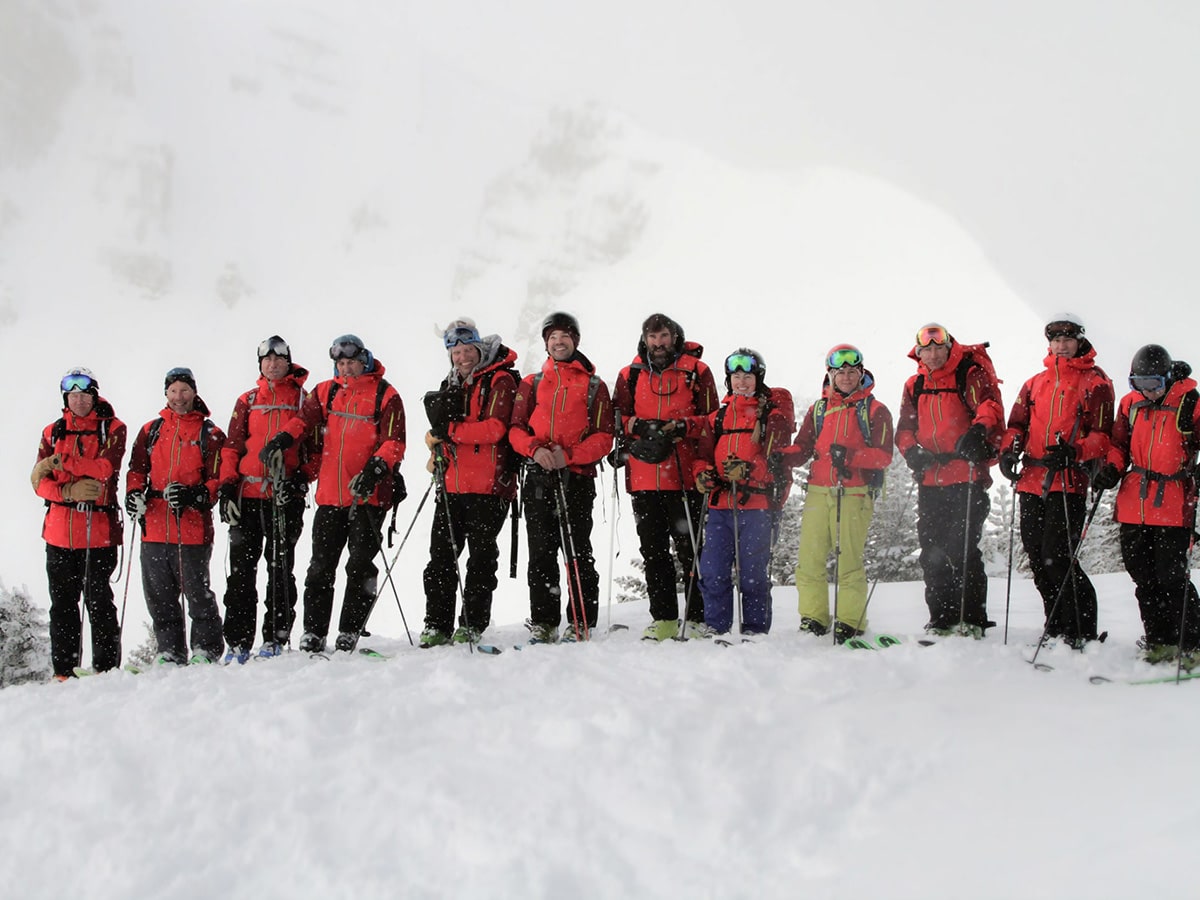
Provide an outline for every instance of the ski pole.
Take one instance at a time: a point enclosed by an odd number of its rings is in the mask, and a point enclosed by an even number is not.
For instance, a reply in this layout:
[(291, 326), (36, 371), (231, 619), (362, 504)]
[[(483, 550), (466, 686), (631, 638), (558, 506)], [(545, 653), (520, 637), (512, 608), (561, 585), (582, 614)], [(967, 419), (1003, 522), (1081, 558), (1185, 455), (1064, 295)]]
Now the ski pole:
[(696, 535), (697, 531), (693, 526), (691, 506), (685, 482), (682, 464), (677, 443), (674, 450), (680, 481), (680, 495), (692, 553), (692, 560), (691, 571), (686, 574), (685, 599), (683, 616), (678, 637), (682, 640), (686, 640), (686, 630), (690, 614), (694, 588), (698, 579), (699, 549)]
[(966, 507), (964, 523), (964, 530), (963, 549), (960, 573), (961, 584), (960, 597), (960, 613), (958, 631), (960, 636), (965, 636), (967, 632), (965, 621), (965, 612), (968, 578), (968, 560), (970, 548), (971, 511), (973, 498), (972, 494), (976, 465), (973, 461), (968, 461), (968, 479), (966, 483)]
[(833, 626), (831, 630), (834, 645), (837, 646), (837, 629), (839, 609), (840, 579), (841, 533), (842, 508), (844, 489), (840, 473), (837, 478), (836, 493), (836, 513), (835, 518), (836, 526), (834, 558), (834, 587)]
[(1187, 618), (1187, 607), (1192, 595), (1191, 572), (1195, 541), (1194, 522), (1190, 531), (1185, 573), (1182, 608), (1179, 631), (1178, 655), (1175, 684), (1179, 684), (1182, 679), (1182, 673), (1184, 649), (1184, 641)]
[(128, 557), (128, 566), (125, 573), (125, 583), (118, 629), (119, 636), (123, 636), (123, 624), (129, 590), (130, 578), (133, 566), (133, 561), (134, 547), (137, 536), (137, 520), (131, 520), (131, 536), (130, 547)]
[(383, 538), (381, 534), (379, 544), (379, 552), (383, 557), (385, 572), (384, 582), (379, 587), (371, 603), (365, 621), (369, 621), (370, 615), (383, 591), (385, 586), (390, 585), (397, 602), (397, 606), (411, 646), (414, 645), (398, 595), (393, 576), (393, 571), (399, 556), (405, 545), (416, 523), (434, 485), (436, 478), (432, 476), (429, 484), (405, 533), (390, 562), (383, 553)]
[(1011, 491), (1010, 498), (1011, 507), (1010, 512), (1008, 562), (1006, 594), (1004, 637), (1003, 644), (1007, 645), (1009, 617), (1011, 603), (1013, 562), (1015, 535), (1015, 522), (1018, 496), (1015, 489)]
[(92, 503), (79, 503), (76, 508), (80, 511), (84, 511), (86, 519), (85, 538), (84, 577), (82, 594), (77, 665), (82, 665), (83, 643), (83, 636), (85, 621), (91, 614), (88, 608), (90, 595), (90, 567), (92, 524)]
[[(558, 509), (561, 536), (565, 536), (567, 542), (562, 545), (564, 555), (568, 556), (567, 572), (569, 593), (573, 593), (572, 610), (575, 616), (574, 626), (576, 637), (585, 640), (589, 639), (588, 625), (584, 607), (584, 599), (577, 555), (574, 543), (566, 492), (566, 469), (559, 469), (558, 474), (557, 485), (559, 504)], [(574, 577), (572, 588), (572, 573)]]
[(1067, 573), (1063, 580), (1049, 614), (1046, 619), (1046, 623), (1033, 656), (1029, 663), (1037, 669), (1037, 658), (1049, 632), (1050, 624), (1053, 620), (1068, 583), (1074, 580), (1074, 573), (1078, 555), (1086, 537), (1102, 496), (1102, 491), (1097, 493), (1085, 520), (1080, 537), (1073, 550), (1068, 562)]
[(606, 632), (612, 632), (612, 605), (616, 548), (616, 522), (619, 508), (618, 471), (617, 467), (613, 465), (613, 485), (611, 497), (612, 502), (611, 507), (607, 596), (606, 605)]
[(743, 619), (743, 598), (741, 582), (740, 539), (739, 514), (737, 484), (737, 480), (731, 480), (731, 508), (733, 523), (734, 545), (734, 580), (736, 595), (736, 602), (735, 609), (737, 616), (737, 632), (741, 635)]
[[(474, 655), (476, 642), (467, 610), (467, 600), (465, 594), (459, 562), (459, 555), (460, 551), (455, 537), (451, 510), (446, 483), (446, 469), (447, 461), (439, 443), (437, 447), (442, 462), (441, 466), (435, 464), (435, 478), (438, 478), (438, 488), (443, 501), (443, 508), (446, 519), (446, 531), (449, 540), (454, 561), (457, 588), (462, 604), (462, 619), (471, 637), (468, 642), (470, 653)], [(436, 473), (441, 473), (439, 478)]]

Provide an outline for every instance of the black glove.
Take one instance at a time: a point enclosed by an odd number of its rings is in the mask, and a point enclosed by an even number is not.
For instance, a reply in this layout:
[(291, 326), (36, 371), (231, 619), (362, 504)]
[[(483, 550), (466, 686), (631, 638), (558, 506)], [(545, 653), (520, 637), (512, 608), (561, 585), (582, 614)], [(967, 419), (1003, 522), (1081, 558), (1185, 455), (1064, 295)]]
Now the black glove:
[(957, 441), (955, 447), (955, 453), (969, 463), (979, 464), (987, 461), (992, 455), (992, 449), (987, 440), (986, 426), (977, 423), (970, 426)]
[(1076, 450), (1074, 446), (1061, 440), (1056, 444), (1047, 446), (1046, 453), (1042, 461), (1047, 468), (1056, 471), (1062, 471), (1072, 467), (1076, 458)]
[(832, 466), (835, 468), (840, 478), (844, 480), (848, 479), (853, 475), (847, 463), (847, 458), (848, 450), (844, 445), (836, 444), (830, 444), (829, 451), (829, 455)]
[(279, 506), (285, 506), (295, 501), (300, 500), (308, 493), (308, 483), (303, 475), (296, 474), (288, 478), (280, 479), (273, 483), (273, 499), (275, 504)]
[(367, 500), (374, 492), (379, 483), (388, 472), (389, 468), (386, 462), (377, 456), (373, 456), (367, 462), (360, 473), (352, 478), (349, 484), (349, 489), (354, 496), (361, 501)]
[(221, 485), (218, 491), (218, 509), (221, 522), (228, 525), (236, 527), (240, 522), (241, 514), (239, 502), (239, 489), (236, 483)]
[(1104, 463), (1100, 468), (1095, 475), (1092, 483), (1095, 490), (1101, 492), (1113, 489), (1120, 483), (1122, 477), (1122, 473), (1116, 466), (1111, 463)]
[(607, 456), (606, 459), (610, 466), (616, 469), (626, 466), (630, 454), (629, 451), (628, 443), (623, 437), (619, 437), (616, 441), (613, 448)]
[(913, 444), (904, 454), (905, 462), (913, 473), (919, 475), (929, 468), (936, 464), (936, 460), (933, 454), (917, 444)]
[(139, 520), (144, 518), (146, 514), (146, 503), (144, 491), (140, 490), (136, 490), (127, 493), (125, 500), (125, 509), (127, 514), (133, 519)]
[(459, 386), (449, 386), (442, 390), (429, 392), (424, 395), (423, 400), (432, 433), (440, 439), (445, 440), (448, 436), (448, 424), (465, 420), (465, 397), (463, 389)]
[(163, 496), (171, 510), (178, 514), (188, 507), (193, 507), (199, 509), (206, 509), (209, 505), (209, 496), (207, 487), (203, 485), (187, 486), (177, 482), (172, 482), (164, 489)]
[(259, 454), (259, 459), (270, 472), (283, 472), (283, 453), (295, 443), (294, 438), (289, 433), (281, 431), (266, 443)]
[(1017, 467), (1020, 464), (1021, 456), (1020, 452), (1014, 449), (1010, 449), (1000, 454), (999, 461), (999, 468), (1002, 475), (1010, 481), (1015, 483), (1020, 477)]
[(734, 457), (730, 457), (723, 461), (723, 467), (724, 477), (731, 482), (745, 482), (749, 479), (750, 473), (750, 462)]

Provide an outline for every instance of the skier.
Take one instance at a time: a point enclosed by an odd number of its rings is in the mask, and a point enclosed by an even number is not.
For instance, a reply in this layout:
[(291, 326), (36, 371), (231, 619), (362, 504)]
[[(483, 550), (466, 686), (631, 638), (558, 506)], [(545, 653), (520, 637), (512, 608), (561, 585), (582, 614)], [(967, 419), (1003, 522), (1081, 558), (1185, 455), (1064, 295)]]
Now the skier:
[[(167, 372), (164, 382), (166, 404), (158, 418), (143, 425), (134, 440), (126, 482), (126, 512), (142, 526), (141, 564), (143, 587), (159, 650), (158, 663), (210, 663), (220, 660), (224, 648), (221, 619), (216, 597), (210, 587), (210, 563), (214, 533), (211, 509), (217, 488), (221, 449), (226, 437), (208, 418), (209, 410), (196, 391), (196, 381), (190, 368), (176, 367)], [(192, 623), (190, 659), (181, 600), (185, 600)]]
[(121, 657), (120, 627), (109, 580), (117, 564), (117, 549), (124, 537), (117, 501), (117, 480), (126, 442), (126, 425), (117, 418), (110, 403), (99, 395), (99, 384), (89, 368), (71, 368), (60, 381), (63, 405), (62, 416), (43, 430), (31, 479), (35, 491), (46, 503), (43, 531), (50, 599), (50, 633), (53, 673), (56, 680), (65, 681), (81, 663), (82, 640), (79, 604), (81, 593), (92, 630), (92, 669), (98, 673), (119, 666)]
[[(513, 368), (518, 355), (502, 343), (498, 335), (481, 336), (473, 319), (460, 318), (447, 327), (442, 338), (452, 366), (438, 391), (425, 396), (431, 427), (424, 438), (431, 455), (428, 469), (436, 475), (439, 496), (430, 537), (430, 558), (423, 575), (427, 614), (419, 645), (426, 648), (448, 643), (477, 643), (490, 623), (493, 594), (497, 587), (498, 537), (516, 493), (516, 480), (508, 459), (512, 452), (507, 439), (517, 381)], [(458, 629), (453, 629), (456, 597), (459, 586), (458, 556), (469, 544), (469, 556), (462, 585), (463, 603)]]
[(594, 365), (577, 349), (581, 333), (575, 316), (557, 311), (544, 320), (541, 333), (548, 357), (539, 371), (525, 377), (518, 388), (509, 433), (512, 448), (525, 459), (522, 492), (529, 555), (527, 579), (530, 595), (532, 642), (555, 643), (561, 618), (561, 591), (556, 556), (561, 546), (567, 558), (568, 622), (561, 636), (564, 641), (587, 640), (597, 621), (599, 584), (591, 541), (597, 463), (613, 448), (613, 409), (607, 386), (595, 373)]
[(818, 635), (826, 635), (831, 623), (826, 566), (830, 552), (836, 552), (837, 583), (835, 596), (834, 639), (840, 644), (864, 632), (867, 585), (863, 556), (876, 498), (893, 455), (893, 426), (891, 412), (873, 396), (874, 377), (864, 366), (863, 353), (851, 344), (839, 344), (828, 351), (821, 398), (809, 408), (793, 445), (784, 451), (784, 459), (794, 468), (812, 459), (801, 521), (801, 536), (795, 573), (801, 619), (800, 631)]
[(768, 457), (786, 445), (791, 437), (789, 419), (771, 401), (771, 391), (765, 381), (766, 365), (761, 353), (742, 347), (727, 357), (724, 363), (726, 394), (718, 410), (709, 415), (700, 429), (693, 471), (698, 488), (707, 495), (708, 511), (704, 532), (704, 549), (699, 562), (701, 591), (703, 595), (705, 626), (698, 636), (719, 639), (729, 634), (734, 624), (734, 589), (738, 590), (740, 631), (743, 636), (766, 635), (772, 624), (771, 585), (768, 571), (772, 523), (767, 494), (773, 478), (768, 468)]
[(906, 381), (894, 440), (918, 483), (918, 535), (926, 601), (930, 616), (925, 631), (941, 635), (964, 633), (980, 639), (991, 624), (986, 612), (987, 580), (979, 545), (990, 504), (988, 489), (992, 483), (988, 468), (995, 462), (996, 448), (1005, 428), (1004, 413), (998, 382), (982, 345), (966, 346), (955, 340), (943, 326), (934, 322), (917, 330), (915, 345), (908, 355), (917, 362), (918, 372)]
[(324, 653), (332, 614), (337, 565), (343, 549), (348, 547), (347, 580), (335, 646), (336, 651), (353, 652), (375, 602), (378, 570), (373, 558), (381, 551), (383, 519), (400, 482), (390, 475), (403, 459), (405, 446), (405, 413), (399, 393), (384, 380), (385, 368), (356, 335), (346, 334), (334, 339), (329, 352), (334, 364), (334, 378), (317, 384), (300, 409), (261, 449), (259, 458), (269, 472), (285, 467), (286, 451), (315, 431), (323, 436), (315, 499), (317, 507), (312, 526), (312, 554), (305, 582), (301, 650), (310, 653)]
[(283, 470), (271, 473), (259, 458), (259, 451), (302, 406), (307, 394), (303, 387), (309, 371), (292, 363), (289, 345), (281, 336), (274, 335), (259, 343), (257, 351), (259, 376), (255, 387), (239, 396), (232, 414), (222, 456), (218, 508), (221, 520), (230, 526), (230, 569), (224, 599), (225, 608), (224, 635), (228, 647), (225, 662), (246, 663), (253, 643), (258, 605), (257, 572), (259, 558), (265, 554), (268, 568), (266, 606), (262, 627), (263, 642), (258, 655), (264, 658), (276, 657), (290, 640), (297, 595), (294, 573), (295, 548), (303, 528), (303, 515), (308, 483), (315, 475), (320, 446), (312, 439), (283, 453)]
[(668, 316), (657, 312), (643, 322), (636, 358), (617, 375), (613, 405), (622, 418), (618, 420), (618, 444), (615, 461), (626, 466), (625, 480), (635, 517), (653, 621), (642, 637), (660, 641), (677, 635), (680, 626), (675, 563), (671, 555), (672, 544), (685, 580), (685, 636), (693, 638), (704, 619), (703, 601), (697, 589), (693, 541), (699, 539), (703, 498), (694, 486), (693, 463), (696, 453), (695, 436), (702, 426), (698, 420), (687, 437), (689, 417), (709, 417), (720, 405), (710, 368), (700, 359), (703, 349), (698, 343), (686, 341), (682, 327)]
[(1089, 476), (1083, 464), (1104, 457), (1109, 450), (1113, 416), (1114, 394), (1112, 381), (1095, 363), (1096, 352), (1086, 337), (1082, 318), (1070, 312), (1054, 316), (1044, 329), (1049, 346), (1043, 370), (1024, 383), (1011, 411), (1000, 448), (1000, 472), (1014, 483), (1020, 498), (1020, 535), (1044, 606), (1046, 639), (1061, 637), (1076, 649), (1098, 638), (1095, 588), (1075, 560), (1075, 552), (1082, 533)]
[(1144, 629), (1144, 658), (1153, 664), (1174, 659), (1182, 652), (1187, 669), (1200, 663), (1200, 599), (1190, 578), (1191, 546), (1194, 534), (1197, 493), (1195, 475), (1196, 454), (1200, 447), (1200, 397), (1188, 363), (1172, 359), (1165, 347), (1151, 343), (1139, 349), (1132, 360), (1129, 382), (1132, 390), (1122, 399), (1112, 427), (1112, 448), (1093, 482), (1099, 490), (1120, 486), (1115, 503), (1115, 520), (1120, 523), (1120, 542), (1123, 562), (1133, 581)]

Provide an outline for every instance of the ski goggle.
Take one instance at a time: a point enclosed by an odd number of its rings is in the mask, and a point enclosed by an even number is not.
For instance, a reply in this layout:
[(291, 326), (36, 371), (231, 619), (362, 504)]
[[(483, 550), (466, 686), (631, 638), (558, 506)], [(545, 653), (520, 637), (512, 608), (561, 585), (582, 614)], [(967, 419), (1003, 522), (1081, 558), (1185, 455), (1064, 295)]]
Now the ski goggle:
[(740, 353), (730, 354), (725, 361), (725, 369), (727, 374), (732, 374), (739, 371), (747, 373), (754, 373), (758, 370), (759, 362), (756, 357), (750, 354)]
[(273, 337), (262, 341), (258, 346), (257, 354), (260, 361), (267, 356), (273, 354), (280, 357), (286, 357), (290, 360), (290, 349), (287, 343), (281, 338)]
[(77, 392), (87, 392), (95, 385), (95, 381), (91, 376), (81, 373), (69, 373), (63, 377), (60, 387), (63, 393)]
[(1078, 340), (1082, 334), (1077, 328), (1073, 327), (1069, 328), (1065, 327), (1062, 327), (1046, 331), (1047, 341), (1052, 342), (1057, 339), (1061, 338)]
[(331, 345), (329, 353), (331, 359), (335, 361), (342, 359), (357, 359), (364, 351), (364, 347), (355, 341), (343, 339), (338, 339)]
[(950, 338), (945, 328), (941, 326), (926, 326), (919, 330), (916, 336), (916, 345), (919, 347), (927, 347), (933, 344), (942, 345), (948, 344)]
[(844, 367), (858, 367), (862, 365), (863, 359), (861, 352), (854, 348), (843, 348), (832, 351), (826, 359), (826, 364), (829, 369), (840, 369)]
[(168, 386), (175, 381), (183, 380), (189, 382), (195, 382), (194, 375), (191, 369), (186, 367), (176, 367), (171, 369), (167, 372), (165, 380)]
[(1136, 376), (1130, 375), (1129, 382), (1131, 389), (1143, 393), (1166, 390), (1166, 377), (1159, 375), (1146, 375)]
[(460, 344), (475, 344), (480, 343), (480, 335), (476, 329), (460, 326), (446, 332), (444, 339), (446, 349), (450, 349)]

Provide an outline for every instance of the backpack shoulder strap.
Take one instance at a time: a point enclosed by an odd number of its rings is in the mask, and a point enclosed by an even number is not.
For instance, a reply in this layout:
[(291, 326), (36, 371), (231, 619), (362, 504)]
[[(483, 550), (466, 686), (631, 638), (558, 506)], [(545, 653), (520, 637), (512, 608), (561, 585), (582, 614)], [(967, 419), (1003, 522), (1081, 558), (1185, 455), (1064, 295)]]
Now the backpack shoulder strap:
[(157, 441), (164, 421), (161, 416), (154, 420), (151, 424), (147, 434), (146, 445), (146, 452), (149, 454)]

